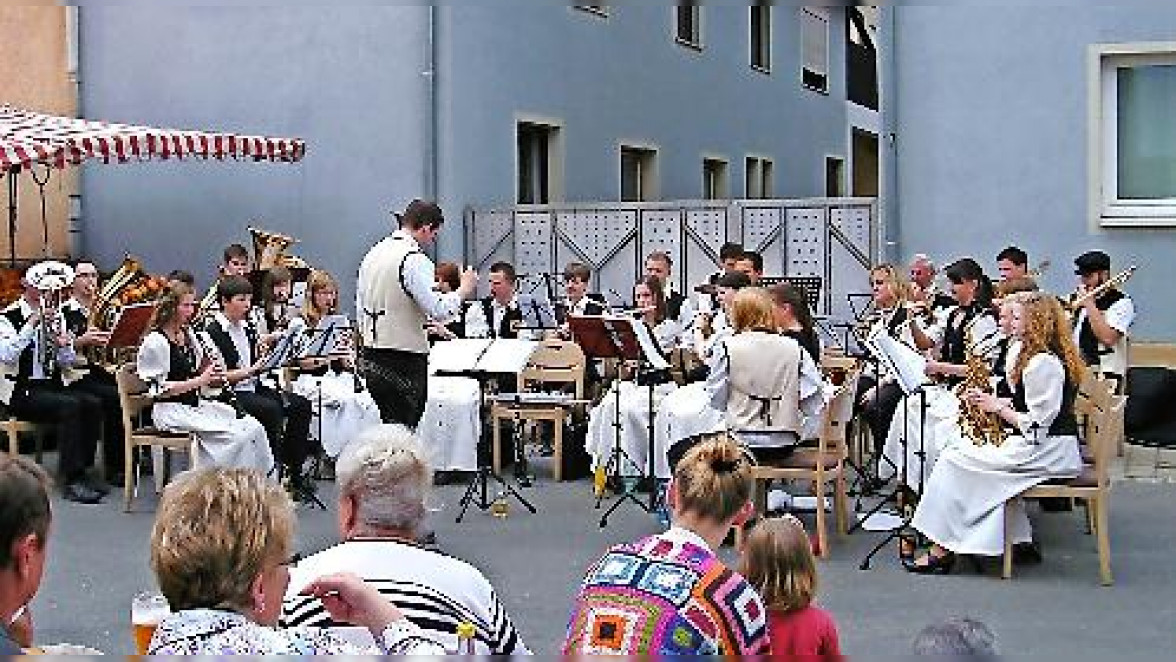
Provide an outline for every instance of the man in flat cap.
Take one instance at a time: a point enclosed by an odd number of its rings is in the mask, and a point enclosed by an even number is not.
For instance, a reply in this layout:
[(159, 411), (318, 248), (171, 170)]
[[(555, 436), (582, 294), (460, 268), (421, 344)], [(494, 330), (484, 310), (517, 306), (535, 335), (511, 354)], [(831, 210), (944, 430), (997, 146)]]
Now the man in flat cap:
[(434, 289), (434, 263), (421, 249), (434, 241), (444, 221), (440, 208), (433, 202), (413, 200), (402, 214), (396, 214), (400, 227), (371, 248), (360, 265), (356, 289), (357, 311), (362, 341), (361, 371), (385, 423), (399, 423), (415, 430), (424, 412), (427, 395), (427, 361), (429, 349), (426, 328), (428, 321), (453, 318), (460, 313), (462, 301), (473, 296), (477, 281), (476, 272), (468, 268), (462, 275), (457, 291), (443, 294)]
[(1075, 315), (1074, 338), (1086, 363), (1098, 372), (1118, 380), (1121, 390), (1127, 369), (1127, 339), (1129, 329), (1136, 315), (1133, 302), (1129, 296), (1115, 287), (1107, 287), (1097, 296), (1083, 296), (1106, 283), (1111, 277), (1111, 259), (1105, 252), (1095, 250), (1084, 253), (1074, 260), (1080, 283), (1078, 294), (1082, 302)]

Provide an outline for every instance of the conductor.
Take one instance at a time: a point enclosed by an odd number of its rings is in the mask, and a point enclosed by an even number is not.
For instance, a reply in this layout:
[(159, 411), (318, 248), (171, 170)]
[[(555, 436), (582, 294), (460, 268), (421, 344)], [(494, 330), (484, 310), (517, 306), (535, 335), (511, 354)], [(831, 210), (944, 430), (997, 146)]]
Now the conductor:
[(372, 246), (360, 264), (356, 289), (358, 318), (362, 343), (360, 368), (384, 423), (399, 423), (414, 429), (423, 415), (427, 396), (427, 360), (429, 349), (426, 327), (430, 320), (451, 319), (459, 314), (462, 300), (472, 297), (477, 281), (476, 272), (467, 268), (456, 291), (443, 294), (434, 289), (434, 263), (421, 249), (434, 241), (444, 221), (442, 212), (435, 203), (413, 200), (402, 214), (396, 214), (400, 228)]

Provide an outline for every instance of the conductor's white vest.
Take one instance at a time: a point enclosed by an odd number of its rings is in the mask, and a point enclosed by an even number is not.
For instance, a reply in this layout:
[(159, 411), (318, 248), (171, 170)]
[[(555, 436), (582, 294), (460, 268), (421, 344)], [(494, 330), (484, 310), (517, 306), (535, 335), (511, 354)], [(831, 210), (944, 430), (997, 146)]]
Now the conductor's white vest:
[(429, 347), (425, 327), (427, 320), (426, 314), (409, 293), (405, 285), (405, 261), (410, 254), (422, 253), (414, 240), (398, 232), (380, 241), (366, 255), (359, 269), (357, 300), (357, 313), (364, 348), (393, 349), (418, 353), (428, 353)]

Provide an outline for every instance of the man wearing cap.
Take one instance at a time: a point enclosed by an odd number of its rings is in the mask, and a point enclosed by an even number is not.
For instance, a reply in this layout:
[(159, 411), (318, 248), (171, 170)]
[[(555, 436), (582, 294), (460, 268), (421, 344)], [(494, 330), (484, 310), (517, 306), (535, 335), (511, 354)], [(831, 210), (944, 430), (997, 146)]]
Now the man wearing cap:
[(400, 228), (370, 248), (360, 265), (356, 287), (357, 311), (362, 341), (361, 370), (385, 423), (399, 423), (415, 429), (423, 414), (427, 395), (427, 358), (429, 350), (426, 328), (429, 321), (453, 318), (460, 313), (462, 300), (472, 296), (478, 277), (472, 269), (465, 270), (457, 291), (441, 294), (434, 289), (434, 263), (420, 248), (434, 241), (445, 219), (436, 203), (413, 200), (402, 214), (396, 214)]
[[(1075, 316), (1074, 338), (1086, 363), (1102, 374), (1112, 376), (1121, 382), (1125, 378), (1127, 367), (1127, 341), (1128, 331), (1136, 315), (1134, 305), (1130, 297), (1112, 286), (1096, 297), (1085, 297)], [(1076, 296), (1080, 297), (1110, 280), (1111, 261), (1109, 256), (1101, 251), (1088, 251), (1075, 259), (1076, 271), (1081, 284)]]

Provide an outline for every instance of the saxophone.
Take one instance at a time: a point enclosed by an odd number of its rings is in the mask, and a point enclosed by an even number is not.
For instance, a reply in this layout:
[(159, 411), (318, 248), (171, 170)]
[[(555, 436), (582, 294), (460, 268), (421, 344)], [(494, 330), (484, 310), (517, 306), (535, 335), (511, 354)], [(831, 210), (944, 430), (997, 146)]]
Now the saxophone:
[(965, 346), (965, 359), (966, 371), (963, 381), (955, 387), (955, 393), (959, 401), (959, 424), (964, 435), (976, 445), (991, 444), (998, 447), (1002, 445), (1005, 439), (1003, 421), (998, 414), (986, 411), (979, 407), (968, 402), (965, 395), (970, 388), (989, 393), (991, 373), (985, 357), (976, 350), (975, 343), (968, 342)]

